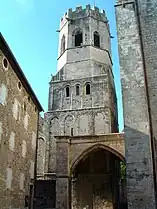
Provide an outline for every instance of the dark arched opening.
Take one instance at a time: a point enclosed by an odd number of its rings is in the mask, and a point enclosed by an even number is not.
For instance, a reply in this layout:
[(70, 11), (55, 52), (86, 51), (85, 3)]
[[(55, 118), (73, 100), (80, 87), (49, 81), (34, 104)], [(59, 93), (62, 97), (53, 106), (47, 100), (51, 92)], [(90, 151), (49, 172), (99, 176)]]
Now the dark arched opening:
[(65, 90), (66, 90), (66, 97), (69, 97), (70, 95), (70, 89), (68, 85)]
[(64, 34), (61, 40), (61, 55), (65, 50), (65, 36)]
[(100, 36), (98, 32), (96, 30), (94, 33), (94, 46), (101, 48), (100, 47)]
[(90, 90), (90, 84), (88, 82), (86, 85), (86, 95), (90, 95), (91, 88)]
[(78, 85), (76, 85), (76, 96), (80, 94), (80, 86)]
[(75, 46), (81, 46), (83, 42), (83, 36), (82, 31), (78, 30), (75, 34)]
[(119, 209), (121, 202), (120, 184), (121, 174), (121, 159), (110, 151), (97, 147), (90, 152), (86, 155), (73, 167), (72, 174), (73, 181), (72, 182), (72, 203), (73, 207), (82, 208), (110, 208)]

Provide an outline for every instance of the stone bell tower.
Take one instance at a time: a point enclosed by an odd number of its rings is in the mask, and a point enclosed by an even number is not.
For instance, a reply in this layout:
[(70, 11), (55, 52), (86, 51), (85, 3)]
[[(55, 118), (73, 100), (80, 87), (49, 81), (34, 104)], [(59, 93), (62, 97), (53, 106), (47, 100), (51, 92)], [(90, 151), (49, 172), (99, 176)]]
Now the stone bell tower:
[[(56, 75), (52, 77), (50, 84), (49, 95), (49, 109), (46, 115), (50, 125), (49, 130), (49, 146), (48, 173), (55, 172), (57, 177), (56, 184), (56, 200), (57, 198), (56, 209), (69, 208), (71, 203), (70, 198), (72, 198), (71, 191), (71, 173), (70, 156), (73, 160), (72, 153), (75, 157), (81, 154), (83, 148), (95, 145), (99, 147), (101, 144), (101, 140), (95, 142), (93, 136), (100, 136), (118, 132), (117, 104), (112, 67), (111, 49), (109, 24), (104, 11), (100, 11), (97, 7), (92, 8), (88, 4), (84, 10), (82, 7), (77, 7), (75, 11), (69, 10), (60, 21), (59, 36), (58, 65)], [(78, 139), (80, 137), (78, 144), (75, 149), (70, 147), (72, 143)], [(84, 145), (85, 140), (82, 139), (87, 136), (89, 142)], [(81, 207), (85, 207), (86, 203), (78, 203)], [(89, 205), (95, 204), (91, 197)], [(110, 156), (110, 154), (106, 154), (105, 156)]]
[[(49, 112), (53, 113), (53, 120), (51, 121), (53, 125), (55, 133), (54, 135), (90, 135), (117, 132), (117, 114), (116, 97), (112, 69), (111, 47), (110, 38), (110, 31), (107, 18), (104, 11), (100, 12), (98, 8), (91, 9), (89, 4), (87, 5), (85, 10), (78, 6), (74, 12), (70, 8), (60, 22), (59, 36), (58, 65), (57, 74), (53, 76), (50, 83), (49, 100)], [(59, 132), (56, 133), (58, 124), (60, 127)]]

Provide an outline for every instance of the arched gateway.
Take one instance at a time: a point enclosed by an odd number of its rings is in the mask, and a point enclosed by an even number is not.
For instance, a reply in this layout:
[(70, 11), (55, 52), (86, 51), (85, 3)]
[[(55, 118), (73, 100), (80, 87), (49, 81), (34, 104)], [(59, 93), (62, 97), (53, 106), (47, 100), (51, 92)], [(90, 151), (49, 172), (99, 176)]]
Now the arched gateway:
[(57, 173), (56, 190), (57, 194), (56, 198), (57, 204), (57, 208), (90, 209), (97, 209), (95, 208), (104, 209), (109, 209), (118, 208), (118, 201), (120, 193), (119, 189), (120, 177), (120, 162), (125, 161), (124, 154), (124, 141), (123, 134), (108, 134), (110, 135), (88, 136), (83, 136), (69, 137), (61, 136), (57, 137)]

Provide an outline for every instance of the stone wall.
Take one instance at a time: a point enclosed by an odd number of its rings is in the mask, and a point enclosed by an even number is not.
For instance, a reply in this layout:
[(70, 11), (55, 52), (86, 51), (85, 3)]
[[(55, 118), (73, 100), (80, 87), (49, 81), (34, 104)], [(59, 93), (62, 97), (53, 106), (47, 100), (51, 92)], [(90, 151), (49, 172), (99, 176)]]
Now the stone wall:
[(156, 130), (157, 123), (157, 119), (156, 121), (157, 115), (157, 106), (156, 108), (157, 100), (157, 90), (156, 92), (157, 86), (156, 84), (157, 80), (157, 62), (156, 58), (157, 50), (157, 38), (156, 40), (157, 34), (157, 1), (155, 0), (150, 1), (142, 0), (138, 0), (138, 5), (137, 3), (138, 8), (140, 24), (141, 32), (141, 39), (143, 47), (144, 59), (144, 64), (145, 66), (148, 85), (148, 93), (149, 99), (148, 97), (150, 108), (151, 122), (152, 128), (152, 132), (153, 144), (155, 152), (154, 155), (156, 177), (157, 175), (157, 128)]
[[(127, 189), (128, 205), (129, 209), (156, 208), (155, 202), (153, 173), (152, 156), (151, 146), (150, 125), (148, 110), (147, 96), (146, 89), (145, 77), (143, 59), (139, 29), (137, 14), (137, 5), (135, 2), (123, 1), (119, 1), (116, 7), (116, 15), (117, 23), (118, 39), (120, 62), (121, 73), (122, 91), (123, 98), (124, 118), (124, 125), (126, 154), (127, 170)], [(145, 8), (145, 3), (141, 0), (141, 8)], [(148, 27), (145, 25), (143, 25), (143, 30)]]
[(36, 141), (37, 125), (38, 111), (33, 101), (32, 100), (30, 92), (26, 91), (26, 90), (21, 81), (13, 69), (9, 58), (5, 57), (2, 51), (0, 51), (0, 204), (1, 209), (16, 208), (25, 208), (25, 196), (29, 196), (29, 190), (30, 182), (34, 177), (34, 167), (35, 157)]

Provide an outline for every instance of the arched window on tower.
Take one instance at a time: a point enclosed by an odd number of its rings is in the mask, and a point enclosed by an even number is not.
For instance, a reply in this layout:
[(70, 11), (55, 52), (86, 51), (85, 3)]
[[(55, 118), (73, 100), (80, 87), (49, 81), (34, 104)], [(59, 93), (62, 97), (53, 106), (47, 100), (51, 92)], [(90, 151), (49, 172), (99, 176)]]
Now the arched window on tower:
[(61, 41), (61, 55), (65, 50), (65, 35), (63, 35)]
[(79, 95), (80, 93), (80, 86), (78, 85), (76, 85), (76, 95)]
[(88, 82), (86, 85), (86, 95), (90, 95), (90, 84)]
[(75, 46), (81, 46), (83, 42), (83, 35), (81, 30), (78, 30), (75, 34)]
[(100, 36), (98, 32), (96, 30), (94, 33), (94, 46), (101, 48), (100, 47)]
[(70, 95), (70, 89), (68, 85), (65, 89), (66, 93), (66, 97), (69, 97)]

